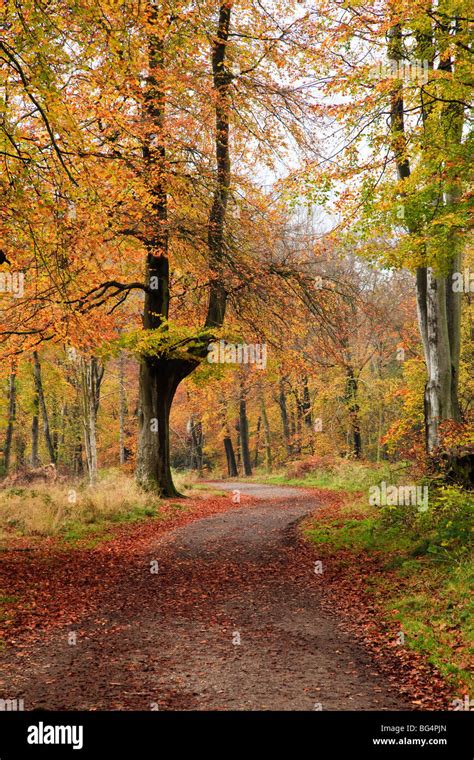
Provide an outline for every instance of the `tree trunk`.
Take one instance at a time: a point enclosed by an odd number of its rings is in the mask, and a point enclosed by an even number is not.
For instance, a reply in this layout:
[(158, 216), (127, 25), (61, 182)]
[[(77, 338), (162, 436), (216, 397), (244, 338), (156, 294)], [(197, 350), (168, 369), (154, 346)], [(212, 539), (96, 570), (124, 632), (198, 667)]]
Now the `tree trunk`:
[(252, 476), (252, 471), (251, 460), (249, 446), (248, 421), (246, 407), (246, 400), (244, 395), (242, 394), (240, 399), (239, 410), (239, 425), (241, 449), (241, 455), (244, 474), (247, 476)]
[(173, 484), (170, 461), (169, 419), (172, 402), (179, 384), (191, 371), (188, 362), (177, 360), (165, 360), (152, 357), (143, 357), (140, 366), (140, 391), (138, 417), (139, 421), (139, 433), (137, 459), (137, 481), (146, 490), (155, 490), (165, 497), (179, 497), (180, 495)]
[(254, 464), (254, 468), (258, 467), (259, 448), (260, 438), (260, 431), (262, 419), (260, 415), (257, 421), (256, 436), (255, 445)]
[[(447, 419), (459, 420), (458, 381), (460, 352), (461, 294), (453, 292), (452, 274), (461, 268), (461, 256), (457, 239), (457, 231), (452, 231), (448, 254), (449, 275), (438, 273), (430, 266), (420, 266), (416, 273), (416, 290), (418, 321), (424, 352), (427, 374), (424, 403), (426, 446), (428, 452), (432, 452), (440, 443), (439, 428), (440, 422)], [(390, 120), (392, 147), (396, 162), (399, 180), (407, 180), (411, 174), (410, 164), (405, 149), (404, 98), (402, 81), (398, 81), (392, 92)], [(445, 107), (445, 116), (449, 122), (448, 133), (453, 141), (458, 143), (462, 140), (463, 124), (462, 104), (449, 102)], [(390, 60), (399, 63), (404, 57), (402, 26), (394, 24), (389, 33), (388, 54)], [(429, 66), (432, 71), (435, 59), (432, 35), (420, 36), (418, 41), (424, 48), (423, 57), (430, 56)], [(459, 198), (459, 188), (455, 184), (444, 189), (444, 205), (454, 205)], [(424, 126), (430, 121), (433, 107), (428, 98), (422, 114)], [(441, 58), (439, 68), (449, 72), (453, 69), (450, 56)], [(415, 235), (420, 232), (414, 224), (406, 226), (410, 235)], [(442, 118), (435, 111), (434, 118)]]
[(126, 460), (125, 431), (127, 412), (127, 403), (125, 385), (125, 356), (123, 351), (121, 351), (119, 357), (119, 461), (122, 466)]
[(264, 396), (262, 393), (261, 398), (261, 412), (263, 425), (265, 445), (265, 455), (266, 469), (269, 474), (272, 470), (272, 460), (271, 441), (271, 437), (269, 425)]
[(77, 440), (74, 445), (72, 454), (73, 454), (73, 474), (79, 477), (83, 475), (84, 471), (83, 455), (83, 451), (82, 440)]
[(41, 366), (37, 351), (33, 352), (34, 366), (34, 377), (36, 392), (38, 396), (40, 410), (43, 422), (43, 430), (47, 449), (49, 457), (51, 463), (56, 463), (56, 454), (50, 430), (49, 420), (46, 405), (42, 383)]
[(8, 396), (8, 418), (6, 434), (3, 451), (4, 469), (5, 474), (7, 474), (10, 466), (14, 425), (16, 417), (16, 371), (12, 370), (9, 377)]
[(346, 369), (346, 401), (349, 414), (351, 436), (352, 440), (352, 453), (356, 459), (360, 459), (362, 452), (362, 444), (359, 413), (358, 392), (358, 381), (351, 366)]
[(308, 378), (305, 376), (302, 381), (303, 388), (302, 401), (302, 410), (304, 419), (305, 427), (312, 429), (312, 424), (311, 401), (309, 391), (308, 382)]
[(237, 468), (238, 472), (240, 472), (242, 468), (241, 447), (240, 424), (238, 419), (237, 418), (236, 424), (237, 438), (236, 442), (237, 456)]
[(291, 438), (286, 399), (284, 378), (280, 378), (279, 385), (279, 395), (278, 400), (282, 423), (284, 438), (287, 454), (289, 456), (291, 456), (292, 452)]
[(25, 465), (25, 452), (27, 447), (27, 443), (23, 433), (24, 432), (17, 429), (15, 436), (15, 466), (16, 470), (21, 470)]
[(96, 357), (92, 357), (88, 360), (81, 356), (81, 390), (82, 412), (82, 421), (84, 437), (84, 446), (90, 483), (94, 484), (97, 477), (97, 417), (100, 401), (100, 388), (104, 373), (104, 367), (100, 366)]
[[(149, 127), (145, 135), (143, 152), (145, 177), (153, 202), (151, 213), (153, 232), (147, 240), (146, 285), (143, 326), (147, 330), (165, 329), (169, 314), (170, 292), (168, 210), (166, 178), (167, 174), (165, 124), (165, 93), (161, 84), (163, 73), (167, 71), (162, 31), (163, 21), (155, 4), (149, 1), (148, 74), (145, 95), (145, 121)], [(199, 363), (198, 356), (188, 361), (171, 357), (141, 356), (139, 388), (139, 431), (137, 461), (137, 481), (146, 489), (152, 488), (163, 496), (180, 496), (173, 484), (170, 464), (169, 419), (171, 405), (179, 383), (193, 371)], [(212, 48), (212, 67), (216, 116), (215, 149), (217, 168), (213, 202), (209, 213), (208, 228), (209, 265), (211, 270), (206, 327), (220, 327), (224, 320), (227, 296), (223, 283), (222, 263), (224, 258), (224, 229), (230, 182), (229, 121), (229, 92), (232, 79), (225, 66), (232, 4), (223, 1), (219, 9), (217, 29)], [(206, 346), (198, 346), (195, 355), (205, 356)]]
[(224, 440), (224, 445), (226, 456), (228, 475), (230, 477), (236, 477), (238, 474), (237, 466), (233, 446), (232, 441), (229, 435), (226, 435), (223, 440)]
[(462, 264), (462, 258), (461, 254), (458, 250), (454, 255), (451, 264), (449, 274), (447, 278), (446, 299), (448, 336), (450, 348), (451, 370), (451, 412), (454, 420), (461, 421), (461, 415), (458, 392), (459, 378), (459, 370), (461, 347), (461, 309), (462, 305), (461, 292), (454, 292), (453, 287), (453, 274), (456, 272), (461, 272)]
[(31, 431), (31, 452), (30, 463), (32, 468), (35, 468), (39, 466), (39, 400), (38, 393), (35, 391), (33, 402), (33, 413)]
[(58, 410), (58, 406), (57, 399), (55, 395), (53, 395), (52, 400), (51, 410), (52, 428), (51, 436), (53, 448), (54, 449), (55, 461), (58, 462), (59, 436), (60, 424), (60, 420)]
[(192, 470), (197, 470), (200, 475), (202, 475), (203, 467), (203, 447), (204, 439), (201, 419), (196, 418), (193, 413), (188, 421), (187, 429), (189, 437), (190, 447), (190, 466)]
[(236, 461), (227, 415), (227, 404), (224, 396), (222, 396), (220, 403), (220, 411), (222, 422), (222, 426), (224, 433), (223, 441), (226, 457), (228, 476), (231, 477), (235, 477), (238, 475), (238, 471)]

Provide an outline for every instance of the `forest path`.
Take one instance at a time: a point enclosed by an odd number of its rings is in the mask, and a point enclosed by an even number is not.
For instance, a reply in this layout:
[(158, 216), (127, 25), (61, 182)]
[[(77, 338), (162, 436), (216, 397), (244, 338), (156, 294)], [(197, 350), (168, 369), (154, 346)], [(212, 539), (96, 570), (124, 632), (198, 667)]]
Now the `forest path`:
[[(322, 607), (320, 586), (325, 576), (315, 573), (313, 548), (302, 545), (297, 536), (297, 522), (318, 507), (316, 495), (302, 489), (233, 482), (212, 483), (219, 490), (241, 491), (242, 503), (233, 505), (230, 494), (226, 511), (193, 521), (159, 537), (151, 535), (123, 556), (109, 548), (111, 558), (105, 570), (94, 551), (84, 552), (83, 564), (92, 579), (101, 573), (108, 576), (108, 590), (94, 600), (95, 612), (81, 615), (69, 625), (42, 632), (31, 645), (9, 646), (4, 654), (0, 698), (24, 698), (25, 709), (228, 710), (340, 710), (409, 709), (408, 705), (381, 674), (365, 647), (338, 626), (338, 617)], [(82, 593), (97, 594), (94, 586), (85, 584)], [(68, 636), (75, 631), (78, 643), (71, 645)], [(154, 561), (156, 573), (149, 571)]]

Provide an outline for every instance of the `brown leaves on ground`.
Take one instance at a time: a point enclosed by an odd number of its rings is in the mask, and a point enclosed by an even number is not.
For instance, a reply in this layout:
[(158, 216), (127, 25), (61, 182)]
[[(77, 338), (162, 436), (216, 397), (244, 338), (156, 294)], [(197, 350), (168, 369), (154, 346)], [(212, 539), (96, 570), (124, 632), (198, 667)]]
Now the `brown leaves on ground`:
[(36, 632), (67, 624), (71, 625), (86, 614), (99, 610), (104, 596), (117, 591), (117, 583), (128, 564), (143, 563), (143, 555), (154, 541), (158, 541), (171, 531), (197, 519), (228, 510), (230, 501), (225, 496), (192, 498), (182, 501), (172, 500), (165, 502), (159, 519), (149, 519), (142, 523), (133, 523), (112, 527), (113, 539), (100, 541), (94, 548), (80, 547), (90, 541), (90, 535), (72, 549), (67, 543), (56, 537), (38, 539), (29, 537), (11, 538), (2, 553), (1, 589), (0, 596), (4, 598), (3, 613), (0, 619), (0, 640), (20, 646), (27, 643)]

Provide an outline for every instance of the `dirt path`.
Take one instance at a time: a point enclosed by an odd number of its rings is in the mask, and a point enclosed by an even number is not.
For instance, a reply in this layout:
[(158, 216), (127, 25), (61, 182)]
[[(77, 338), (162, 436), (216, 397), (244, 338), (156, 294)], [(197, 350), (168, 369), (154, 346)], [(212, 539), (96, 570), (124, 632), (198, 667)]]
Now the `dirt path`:
[[(232, 482), (218, 483), (216, 488), (241, 491), (243, 504), (229, 503), (229, 510), (191, 523), (139, 548), (116, 569), (117, 575), (98, 607), (99, 613), (79, 618), (73, 625), (50, 631), (31, 647), (9, 648), (5, 654), (0, 697), (25, 698), (25, 709), (156, 709), (339, 710), (406, 709), (410, 707), (380, 674), (365, 649), (337, 626), (337, 618), (321, 608), (319, 585), (324, 577), (314, 573), (314, 555), (301, 549), (296, 538), (296, 522), (318, 506), (305, 490)], [(75, 646), (67, 642), (72, 630), (78, 638)], [(246, 504), (246, 496), (257, 500)], [(87, 561), (95, 562), (92, 551)]]

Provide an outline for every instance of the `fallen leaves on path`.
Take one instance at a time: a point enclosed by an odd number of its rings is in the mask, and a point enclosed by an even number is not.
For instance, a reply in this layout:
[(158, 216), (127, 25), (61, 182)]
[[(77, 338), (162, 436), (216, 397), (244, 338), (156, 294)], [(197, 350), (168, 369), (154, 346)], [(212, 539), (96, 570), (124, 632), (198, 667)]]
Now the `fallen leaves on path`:
[[(391, 693), (417, 709), (447, 709), (453, 696), (441, 678), (419, 655), (396, 644), (397, 627), (385, 619), (382, 605), (368, 594), (364, 579), (382, 572), (381, 560), (362, 554), (355, 556), (349, 551), (318, 548), (299, 538), (294, 524), (290, 523), (284, 537), (252, 557), (251, 540), (268, 529), (252, 519), (245, 535), (239, 535), (239, 527), (224, 539), (218, 534), (194, 560), (188, 534), (175, 540), (176, 530), (204, 518), (234, 510), (229, 496), (195, 498), (166, 504), (163, 519), (114, 527), (112, 536), (91, 548), (84, 546), (69, 547), (57, 539), (13, 539), (2, 557), (3, 593), (12, 598), (1, 626), (3, 638), (31, 671), (35, 648), (55, 628), (73, 629), (80, 639), (88, 642), (88, 656), (95, 675), (93, 680), (83, 662), (74, 660), (74, 648), (66, 648), (61, 667), (69, 667), (68, 682), (69, 694), (91, 694), (87, 709), (105, 709), (103, 705), (119, 709), (150, 709), (136, 702), (156, 683), (157, 674), (172, 667), (172, 661), (195, 657), (194, 647), (198, 643), (209, 668), (216, 668), (216, 679), (229, 657), (229, 643), (235, 632), (233, 619), (240, 619), (243, 635), (250, 629), (256, 658), (264, 654), (268, 661), (289, 668), (288, 681), (304, 678), (304, 658), (318, 642), (318, 620), (310, 618), (298, 635), (298, 649), (293, 651), (295, 632), (283, 637), (278, 627), (278, 604), (292, 605), (292, 591), (300, 606), (291, 613), (298, 618), (314, 608), (315, 597), (340, 628), (362, 644), (372, 658), (374, 673), (367, 672), (367, 677), (385, 675), (380, 687), (375, 687), (374, 709), (385, 706)], [(160, 709), (191, 709), (214, 705), (215, 695), (190, 691), (179, 674), (161, 690)], [(302, 491), (302, 498), (314, 500), (320, 517), (334, 519), (343, 503), (340, 495), (326, 491)], [(350, 658), (341, 669), (343, 682), (352, 690), (366, 667)], [(145, 650), (131, 662), (127, 660), (136, 626), (151, 625), (150, 633), (144, 628), (142, 633)], [(153, 622), (158, 614), (161, 633), (170, 630), (171, 641), (163, 651), (155, 646), (158, 633)], [(150, 565), (159, 561), (159, 597), (150, 592)], [(338, 647), (330, 655), (331, 668), (348, 659)], [(188, 641), (190, 620), (203, 630), (198, 640)], [(44, 677), (56, 694), (61, 694), (60, 676)], [(95, 682), (99, 675), (108, 682), (106, 698)], [(232, 658), (240, 664), (243, 650), (231, 646)], [(254, 507), (256, 502), (245, 495), (239, 508)], [(318, 701), (321, 686), (311, 685), (311, 699)], [(325, 571), (319, 575), (311, 569), (322, 558)], [(367, 698), (355, 689), (353, 698)], [(245, 662), (237, 670), (245, 676)], [(245, 709), (245, 691), (239, 709)], [(192, 677), (199, 678), (199, 664)], [(202, 683), (209, 672), (202, 672)]]
[(148, 555), (153, 544), (189, 522), (228, 510), (230, 500), (227, 496), (203, 497), (182, 501), (170, 500), (164, 502), (158, 519), (150, 519), (143, 522), (112, 526), (112, 534), (92, 548), (86, 548), (90, 535), (74, 547), (57, 537), (21, 537), (11, 538), (1, 554), (1, 595), (6, 601), (3, 605), (3, 614), (0, 620), (0, 640), (21, 646), (31, 643), (35, 630), (45, 630), (63, 625), (73, 625), (85, 615), (101, 608), (104, 596), (114, 592), (125, 570), (138, 565), (142, 572), (144, 555)]

